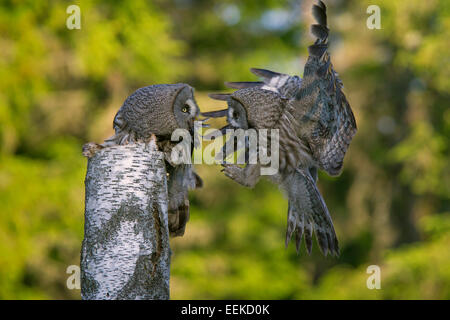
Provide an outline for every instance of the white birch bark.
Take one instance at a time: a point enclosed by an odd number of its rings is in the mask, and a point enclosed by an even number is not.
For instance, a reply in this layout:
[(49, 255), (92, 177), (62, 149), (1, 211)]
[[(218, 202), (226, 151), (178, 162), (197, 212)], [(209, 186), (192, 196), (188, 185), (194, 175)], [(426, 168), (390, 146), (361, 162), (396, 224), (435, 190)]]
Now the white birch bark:
[(154, 139), (147, 144), (141, 143), (100, 148), (96, 149), (89, 159), (85, 183), (86, 192), (85, 199), (85, 220), (84, 237), (81, 253), (81, 299), (169, 299), (170, 258), (171, 252), (169, 242), (167, 205), (167, 191), (166, 174), (163, 153), (158, 151)]

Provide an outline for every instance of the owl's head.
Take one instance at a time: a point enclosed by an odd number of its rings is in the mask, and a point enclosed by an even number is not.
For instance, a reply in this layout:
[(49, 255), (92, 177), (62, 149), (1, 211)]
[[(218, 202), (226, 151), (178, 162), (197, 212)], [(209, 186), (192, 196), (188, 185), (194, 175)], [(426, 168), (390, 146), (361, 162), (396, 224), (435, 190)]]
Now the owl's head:
[(228, 109), (202, 113), (203, 116), (216, 118), (226, 116), (228, 125), (227, 128), (242, 129), (252, 129), (272, 128), (280, 117), (284, 108), (286, 101), (279, 93), (257, 87), (252, 87), (235, 91), (233, 94), (210, 94), (211, 98), (218, 100), (227, 101)]
[(136, 138), (147, 138), (154, 134), (158, 136), (170, 136), (174, 130), (179, 128), (188, 130), (193, 132), (194, 122), (200, 112), (194, 97), (194, 89), (188, 85), (183, 83), (176, 84), (163, 84), (144, 87), (137, 90), (127, 98), (118, 112), (114, 120), (114, 127), (117, 134), (122, 131), (127, 131), (133, 133)]
[(194, 123), (195, 119), (199, 116), (200, 110), (195, 100), (194, 95), (194, 89), (186, 84), (182, 84), (182, 88), (178, 91), (172, 104), (173, 113), (179, 128), (187, 129), (192, 131), (194, 127)]

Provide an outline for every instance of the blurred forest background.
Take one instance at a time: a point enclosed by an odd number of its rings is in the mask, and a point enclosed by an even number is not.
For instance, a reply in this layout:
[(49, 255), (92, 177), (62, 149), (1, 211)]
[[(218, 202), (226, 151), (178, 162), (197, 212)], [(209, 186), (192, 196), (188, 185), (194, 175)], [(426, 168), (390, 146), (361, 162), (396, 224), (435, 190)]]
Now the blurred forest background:
[[(415, 299), (450, 299), (450, 165), (449, 157), (450, 121), (450, 0), (363, 0), (335, 1), (327, 0), (332, 60), (345, 85), (344, 90), (354, 111), (359, 129), (346, 157), (343, 174), (336, 179), (320, 174), (319, 185), (332, 215), (341, 245), (341, 258), (323, 258), (315, 244), (311, 257), (303, 249), (298, 257), (293, 244), (284, 249), (287, 203), (275, 185), (263, 180), (251, 191), (221, 176), (219, 166), (197, 166), (205, 182), (205, 188), (191, 193), (191, 218), (184, 237), (172, 240), (173, 251), (171, 293), (173, 299)], [(36, 1), (0, 0), (0, 299), (79, 299), (81, 291), (66, 289), (66, 267), (78, 264), (84, 221), (84, 181), (87, 160), (81, 156), (81, 145), (89, 141), (100, 142), (111, 135), (113, 116), (127, 96), (139, 87), (159, 83), (187, 82), (196, 88), (198, 103), (203, 110), (213, 109), (221, 104), (206, 97), (207, 92), (225, 90), (224, 80), (257, 80), (248, 70), (257, 67), (302, 75), (308, 47), (313, 40), (309, 33), (312, 1), (239, 0), (69, 1)], [(381, 7), (381, 30), (368, 30), (366, 8), (373, 3)], [(81, 30), (68, 30), (66, 7), (77, 3), (81, 9)], [(381, 290), (366, 289), (367, 267), (374, 264), (381, 267)]]

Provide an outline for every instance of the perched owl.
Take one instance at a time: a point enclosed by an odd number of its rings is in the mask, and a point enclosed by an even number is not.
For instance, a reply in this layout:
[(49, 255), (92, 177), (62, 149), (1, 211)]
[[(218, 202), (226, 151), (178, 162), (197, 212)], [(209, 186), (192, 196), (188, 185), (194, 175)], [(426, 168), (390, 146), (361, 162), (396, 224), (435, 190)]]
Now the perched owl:
[[(307, 250), (310, 254), (312, 246), (312, 234), (315, 233), (318, 244), (323, 254), (339, 255), (338, 241), (328, 209), (316, 185), (318, 168), (334, 176), (341, 172), (346, 151), (357, 129), (353, 113), (342, 91), (342, 83), (333, 68), (327, 51), (329, 29), (327, 28), (326, 7), (321, 0), (312, 9), (313, 15), (318, 22), (311, 27), (312, 34), (317, 38), (314, 44), (309, 47), (309, 56), (304, 69), (303, 79), (261, 69), (251, 69), (255, 73), (264, 78), (264, 82), (230, 82), (226, 84), (238, 90), (231, 94), (214, 94), (212, 98), (227, 101), (228, 109), (204, 113), (203, 116), (216, 117), (227, 116), (227, 126), (223, 128), (262, 129), (279, 129), (279, 172), (269, 178), (282, 187), (288, 198), (288, 219), (286, 237), (286, 247), (295, 232), (297, 253), (304, 235)], [(223, 171), (226, 176), (245, 186), (253, 187), (259, 179), (261, 164), (247, 163), (245, 167), (225, 163)]]
[(156, 136), (159, 150), (164, 153), (168, 178), (168, 199), (169, 230), (171, 236), (180, 236), (184, 234), (186, 224), (189, 219), (189, 209), (188, 190), (201, 187), (202, 181), (199, 176), (195, 173), (191, 164), (175, 164), (171, 159), (172, 148), (179, 142), (171, 140), (172, 132), (179, 128), (188, 130), (193, 136), (194, 122), (199, 114), (199, 109), (194, 98), (193, 88), (186, 84), (163, 84), (144, 87), (137, 90), (127, 98), (115, 116), (113, 124), (115, 135), (105, 141), (104, 146), (117, 144), (122, 145), (140, 140), (147, 141), (152, 135)]

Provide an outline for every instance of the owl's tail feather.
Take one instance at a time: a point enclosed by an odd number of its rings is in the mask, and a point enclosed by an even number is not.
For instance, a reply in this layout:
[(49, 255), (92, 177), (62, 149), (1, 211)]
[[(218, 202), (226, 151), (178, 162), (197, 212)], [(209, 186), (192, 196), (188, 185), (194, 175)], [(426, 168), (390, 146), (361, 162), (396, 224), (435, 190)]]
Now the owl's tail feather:
[(288, 177), (284, 183), (284, 187), (287, 191), (289, 200), (286, 237), (286, 247), (295, 232), (295, 237), (297, 253), (299, 252), (303, 234), (307, 251), (310, 255), (312, 248), (312, 236), (314, 232), (321, 252), (326, 256), (329, 252), (330, 255), (339, 256), (339, 247), (337, 238), (332, 221), (324, 201), (313, 179), (307, 170), (298, 169)]

